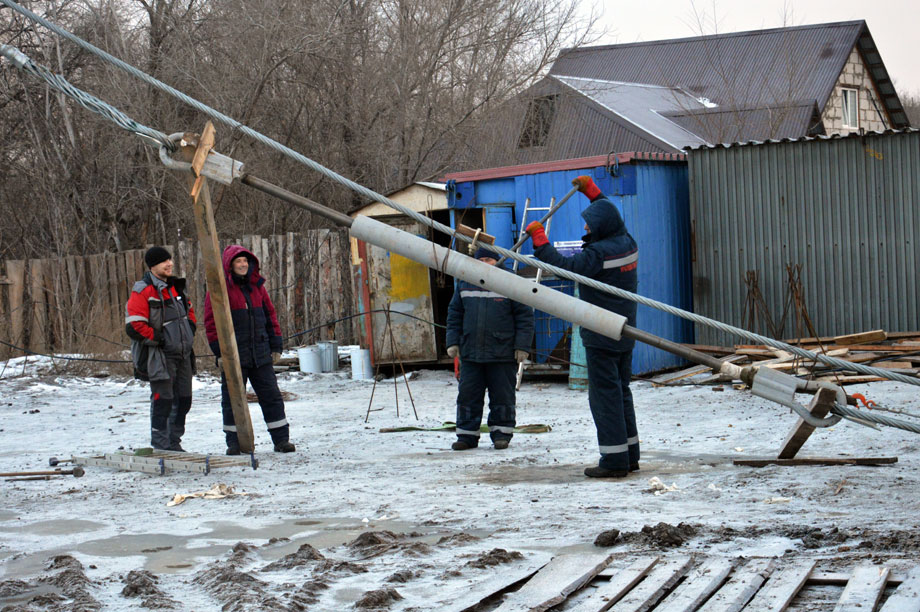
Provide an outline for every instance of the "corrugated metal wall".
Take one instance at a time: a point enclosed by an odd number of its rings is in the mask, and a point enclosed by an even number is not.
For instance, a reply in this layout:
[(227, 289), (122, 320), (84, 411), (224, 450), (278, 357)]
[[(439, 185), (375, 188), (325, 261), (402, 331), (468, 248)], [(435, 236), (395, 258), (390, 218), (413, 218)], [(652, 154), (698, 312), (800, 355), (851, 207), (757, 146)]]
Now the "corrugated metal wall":
[[(693, 150), (689, 155), (691, 224), (694, 234), (693, 288), (695, 313), (742, 327), (747, 288), (744, 281), (747, 270), (757, 270), (763, 297), (775, 322), (781, 318), (788, 289), (787, 264), (799, 264), (808, 314), (819, 335), (837, 335), (881, 328), (890, 331), (911, 331), (920, 328), (918, 289), (920, 222), (920, 131), (906, 132)], [(733, 344), (738, 338), (698, 324), (695, 338), (701, 344)], [(781, 335), (788, 338), (797, 335), (790, 313)], [(766, 333), (761, 325), (751, 331)]]

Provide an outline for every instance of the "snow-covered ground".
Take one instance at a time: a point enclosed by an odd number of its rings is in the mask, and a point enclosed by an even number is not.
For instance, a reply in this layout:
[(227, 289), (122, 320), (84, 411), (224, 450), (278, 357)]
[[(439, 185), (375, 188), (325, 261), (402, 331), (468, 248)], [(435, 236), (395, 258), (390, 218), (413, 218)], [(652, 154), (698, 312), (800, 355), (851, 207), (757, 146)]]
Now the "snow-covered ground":
[[(494, 451), (486, 435), (476, 451), (452, 452), (452, 432), (380, 433), (381, 428), (408, 426), (435, 427), (453, 419), (457, 385), (450, 371), (413, 372), (409, 385), (419, 419), (415, 419), (403, 379), (398, 379), (399, 417), (392, 379), (377, 384), (371, 413), (365, 422), (374, 381), (353, 381), (346, 369), (330, 374), (285, 373), (279, 376), (297, 453), (274, 454), (257, 404), (251, 404), (259, 468), (221, 468), (206, 475), (174, 472), (161, 476), (87, 466), (85, 477), (0, 483), (0, 604), (32, 605), (29, 609), (132, 609), (142, 605), (182, 610), (349, 609), (370, 591), (393, 588), (403, 599), (387, 602), (390, 592), (377, 594), (388, 609), (433, 610), (470, 597), (476, 583), (528, 569), (560, 551), (590, 550), (598, 533), (615, 528), (623, 534), (611, 552), (630, 553), (656, 545), (639, 534), (644, 526), (685, 524), (689, 537), (680, 550), (727, 556), (817, 555), (828, 560), (858, 556), (916, 560), (920, 541), (920, 436), (892, 428), (875, 430), (845, 421), (811, 436), (799, 456), (898, 456), (897, 464), (880, 467), (735, 467), (732, 458), (773, 457), (795, 420), (788, 410), (727, 386), (662, 387), (633, 383), (642, 449), (641, 471), (619, 481), (584, 478), (582, 468), (597, 462), (596, 439), (585, 392), (569, 390), (563, 382), (526, 381), (518, 395), (518, 424), (547, 424), (549, 433), (515, 435), (509, 450)], [(0, 472), (50, 469), (47, 460), (149, 446), (148, 387), (123, 377), (55, 376), (33, 359), (8, 363), (0, 383)], [(192, 452), (223, 454), (218, 379), (204, 373), (197, 378), (183, 446)], [(920, 413), (920, 392), (899, 382), (847, 388), (889, 406)], [(190, 498), (178, 505), (167, 505), (176, 495), (203, 491), (220, 482), (243, 494), (219, 499)]]

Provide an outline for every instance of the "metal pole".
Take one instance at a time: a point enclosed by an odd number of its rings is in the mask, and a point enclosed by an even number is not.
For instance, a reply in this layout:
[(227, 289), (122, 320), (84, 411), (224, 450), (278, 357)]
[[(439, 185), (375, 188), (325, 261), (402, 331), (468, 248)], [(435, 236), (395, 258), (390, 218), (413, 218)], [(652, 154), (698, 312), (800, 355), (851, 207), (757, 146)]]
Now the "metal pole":
[[(542, 224), (546, 222), (571, 196), (579, 190), (577, 186), (571, 189), (566, 195), (555, 204), (551, 208), (539, 221)], [(521, 228), (520, 236), (517, 242), (509, 249), (516, 252), (526, 241), (529, 237), (525, 230), (527, 228)], [(504, 256), (499, 259), (496, 265), (499, 266), (508, 258)]]

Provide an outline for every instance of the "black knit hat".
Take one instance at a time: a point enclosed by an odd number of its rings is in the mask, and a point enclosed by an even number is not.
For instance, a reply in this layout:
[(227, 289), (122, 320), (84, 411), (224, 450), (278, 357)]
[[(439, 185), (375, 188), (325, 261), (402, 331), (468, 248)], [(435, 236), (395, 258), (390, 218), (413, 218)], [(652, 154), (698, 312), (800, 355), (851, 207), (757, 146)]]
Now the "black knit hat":
[(474, 259), (480, 259), (486, 257), (491, 258), (497, 260), (501, 257), (496, 253), (481, 245), (474, 253)]
[(148, 268), (151, 268), (165, 261), (172, 259), (171, 255), (164, 247), (154, 246), (145, 253), (144, 260)]

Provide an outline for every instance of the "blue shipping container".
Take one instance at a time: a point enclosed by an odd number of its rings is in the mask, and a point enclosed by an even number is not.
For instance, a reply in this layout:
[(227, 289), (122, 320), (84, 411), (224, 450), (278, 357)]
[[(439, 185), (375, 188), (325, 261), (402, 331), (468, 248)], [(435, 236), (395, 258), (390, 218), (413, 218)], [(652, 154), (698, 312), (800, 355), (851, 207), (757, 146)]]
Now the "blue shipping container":
[[(609, 159), (605, 156), (450, 174), (448, 193), (452, 227), (462, 223), (481, 228), (495, 237), (497, 245), (510, 248), (524, 228), (519, 227), (528, 197), (532, 207), (547, 207), (554, 196), (558, 202), (570, 189), (572, 179), (587, 173), (620, 210), (628, 229), (639, 245), (639, 294), (687, 310), (692, 310), (690, 242), (687, 165), (683, 155), (627, 153)], [(639, 305), (637, 327), (652, 334), (683, 343), (693, 343), (693, 325), (689, 321)], [(552, 242), (579, 240), (584, 235), (581, 213), (590, 202), (582, 195), (577, 193), (554, 214), (548, 235)], [(568, 344), (572, 325), (537, 311), (537, 363), (545, 363), (550, 352)], [(683, 364), (681, 358), (643, 344), (637, 344), (634, 354), (633, 372), (639, 374)], [(574, 284), (564, 279), (552, 279), (545, 282), (572, 295)], [(538, 220), (546, 212), (530, 212), (527, 221)], [(523, 254), (533, 254), (529, 240), (522, 249)]]

